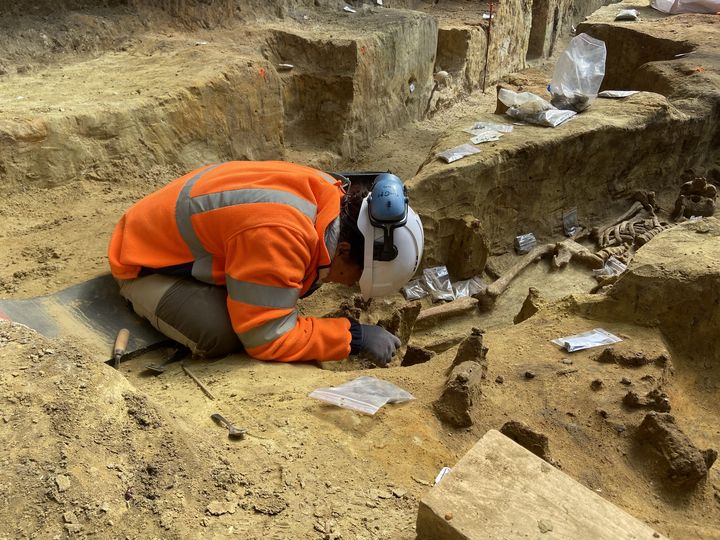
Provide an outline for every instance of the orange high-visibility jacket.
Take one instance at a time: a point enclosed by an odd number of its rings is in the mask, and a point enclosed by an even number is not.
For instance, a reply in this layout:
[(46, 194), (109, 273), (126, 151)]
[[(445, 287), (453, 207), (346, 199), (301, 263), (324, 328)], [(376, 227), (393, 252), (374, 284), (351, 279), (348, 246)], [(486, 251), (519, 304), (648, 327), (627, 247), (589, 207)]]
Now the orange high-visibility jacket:
[(109, 258), (112, 274), (119, 279), (134, 279), (143, 268), (157, 269), (186, 264), (192, 267), (192, 276), (204, 282), (226, 286), (228, 290), (227, 306), (234, 329), (249, 354), (257, 358), (286, 361), (303, 360), (332, 360), (345, 358), (350, 352), (350, 321), (344, 318), (322, 319), (299, 317), (295, 306), (297, 299), (308, 291), (317, 278), (319, 269), (329, 266), (337, 244), (340, 205), (344, 192), (340, 182), (327, 174), (311, 168), (284, 162), (235, 162), (200, 168), (172, 182), (141, 200), (127, 211), (115, 228), (109, 247)]

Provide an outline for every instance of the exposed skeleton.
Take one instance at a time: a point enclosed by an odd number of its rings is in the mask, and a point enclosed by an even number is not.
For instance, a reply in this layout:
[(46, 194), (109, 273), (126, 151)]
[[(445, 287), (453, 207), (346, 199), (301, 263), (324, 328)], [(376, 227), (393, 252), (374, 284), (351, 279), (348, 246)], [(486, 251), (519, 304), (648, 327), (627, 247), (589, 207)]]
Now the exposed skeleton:
[(701, 216), (706, 217), (714, 215), (716, 209), (717, 189), (713, 184), (708, 183), (706, 179), (702, 177), (696, 177), (691, 181), (684, 183), (681, 188), (680, 193), (676, 201), (672, 217), (676, 221), (694, 216)]

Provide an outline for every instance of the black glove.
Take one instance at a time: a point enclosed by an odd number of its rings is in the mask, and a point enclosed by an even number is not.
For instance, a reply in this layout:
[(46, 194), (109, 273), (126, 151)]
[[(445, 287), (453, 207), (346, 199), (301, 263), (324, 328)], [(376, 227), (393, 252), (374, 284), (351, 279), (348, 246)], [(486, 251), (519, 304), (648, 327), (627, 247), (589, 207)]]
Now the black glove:
[(365, 351), (377, 365), (384, 367), (388, 364), (394, 354), (401, 344), (401, 340), (380, 326), (359, 324), (355, 321), (352, 321), (351, 333), (353, 337), (351, 345), (352, 352), (356, 352)]

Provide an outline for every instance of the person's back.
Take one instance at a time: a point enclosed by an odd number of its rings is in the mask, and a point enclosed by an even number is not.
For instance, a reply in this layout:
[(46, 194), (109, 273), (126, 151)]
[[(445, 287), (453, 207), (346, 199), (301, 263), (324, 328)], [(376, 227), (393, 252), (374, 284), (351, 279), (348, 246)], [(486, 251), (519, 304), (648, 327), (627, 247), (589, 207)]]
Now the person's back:
[[(198, 280), (220, 285), (225, 283), (225, 258), (233, 237), (254, 228), (269, 227), (285, 228), (302, 236), (303, 241), (317, 250), (310, 258), (320, 266), (329, 265), (331, 256), (319, 240), (338, 215), (343, 194), (339, 181), (321, 171), (285, 162), (230, 162), (219, 165), (200, 168), (172, 182), (141, 200), (128, 210), (116, 227), (109, 250), (109, 260), (113, 275), (121, 280), (137, 278), (144, 269), (180, 275), (184, 266), (188, 277), (194, 261), (206, 259), (206, 253), (193, 253), (194, 233), (204, 249), (213, 259), (212, 272), (196, 263), (191, 273)], [(307, 276), (310, 281), (317, 276)]]

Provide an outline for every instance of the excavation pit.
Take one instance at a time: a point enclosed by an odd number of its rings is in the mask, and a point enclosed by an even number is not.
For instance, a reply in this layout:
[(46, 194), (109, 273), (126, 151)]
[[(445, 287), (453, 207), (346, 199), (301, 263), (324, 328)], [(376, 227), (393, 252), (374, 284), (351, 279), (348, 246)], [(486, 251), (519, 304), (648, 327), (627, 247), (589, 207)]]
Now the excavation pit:
[[(24, 327), (0, 321), (2, 466), (7, 482), (0, 518), (8, 535), (148, 536), (414, 538), (419, 506), (442, 466), (453, 467), (486, 433), (514, 420), (532, 427), (552, 451), (552, 461), (577, 482), (668, 537), (718, 537), (718, 467), (708, 459), (691, 496), (672, 493), (658, 484), (664, 475), (635, 444), (652, 396), (666, 397), (685, 436), (700, 450), (719, 448), (718, 417), (717, 219), (675, 221), (668, 216), (689, 173), (719, 185), (717, 16), (662, 16), (642, 6), (638, 25), (611, 20), (628, 2), (597, 9), (599, 2), (505, 2), (497, 6), (488, 49), (484, 3), (386, 0), (384, 7), (354, 2), (357, 14), (332, 1), (233, 2), (75, 2), (59, 11), (54, 2), (18, 2), (0, 8), (0, 180), (4, 189), (0, 209), (0, 290), (5, 298), (29, 298), (59, 290), (107, 271), (106, 249), (112, 227), (130, 204), (198, 165), (232, 159), (287, 159), (330, 170), (392, 170), (402, 177), (425, 226), (426, 248), (421, 268), (446, 264), (453, 280), (479, 276), (491, 287), (523, 258), (512, 250), (515, 236), (531, 231), (548, 252), (525, 268), (483, 311), (474, 305), (446, 317), (421, 319), (404, 336), (408, 350), (385, 370), (355, 357), (338, 362), (262, 363), (242, 354), (185, 364), (216, 398), (211, 401), (176, 362), (155, 378), (144, 376), (144, 365), (164, 360), (160, 350), (123, 362), (118, 372), (105, 365), (112, 343), (93, 348), (76, 338), (48, 339)], [(556, 129), (514, 124), (510, 118), (493, 114), (496, 82), (546, 95), (554, 56), (565, 46), (571, 24), (608, 42), (607, 88), (642, 90), (626, 100), (595, 100), (589, 110)], [(648, 202), (654, 191), (658, 216), (671, 227), (632, 249), (627, 271), (613, 284), (599, 283), (589, 266), (572, 259), (560, 269), (563, 215), (575, 207), (581, 229), (604, 228), (642, 200)], [(310, 400), (316, 388), (340, 385), (363, 374), (384, 379), (413, 394), (415, 400), (385, 406), (373, 417)], [(436, 416), (436, 407), (459, 351), (474, 327), (485, 329), (486, 362), (477, 371), (481, 391), (470, 391), (453, 416), (459, 429)], [(408, 303), (400, 294), (367, 305), (352, 298), (360, 291), (325, 285), (298, 305), (303, 316), (347, 315), (373, 325)], [(467, 141), (466, 127), (478, 120), (514, 125), (499, 141), (477, 145), (481, 153), (451, 164), (440, 163), (434, 154)], [(595, 361), (602, 349), (567, 353), (550, 340), (600, 327), (622, 338), (608, 361)], [(218, 412), (248, 434), (234, 442), (210, 417)], [(449, 72), (450, 80), (429, 99), (439, 67)], [(595, 254), (598, 246), (590, 235), (575, 240)], [(423, 298), (418, 313), (441, 306)], [(480, 93), (487, 54), (487, 94)], [(521, 313), (531, 287), (539, 292)]]

